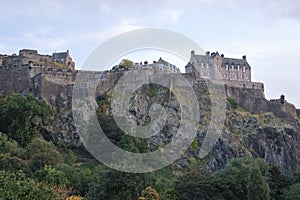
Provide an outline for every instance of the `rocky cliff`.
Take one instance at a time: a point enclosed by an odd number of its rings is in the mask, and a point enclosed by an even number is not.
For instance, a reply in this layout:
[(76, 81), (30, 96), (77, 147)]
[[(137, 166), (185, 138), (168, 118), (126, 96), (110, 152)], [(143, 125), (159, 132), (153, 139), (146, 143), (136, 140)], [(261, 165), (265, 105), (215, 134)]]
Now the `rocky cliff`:
[[(202, 158), (201, 153), (201, 148), (204, 138), (208, 135), (208, 126), (211, 122), (211, 116), (212, 114), (211, 105), (217, 102), (212, 101), (208, 88), (205, 84), (194, 84), (193, 89), (199, 102), (200, 114), (200, 120), (196, 137), (187, 152), (171, 166), (176, 170), (181, 170), (186, 168), (192, 163), (198, 162), (207, 166), (209, 170), (214, 171), (223, 168), (230, 158), (247, 156), (258, 157), (262, 158), (268, 162), (278, 165), (283, 171), (288, 173), (300, 170), (300, 128), (299, 121), (292, 116), (281, 111), (270, 112), (270, 107), (260, 91), (248, 90), (240, 88), (227, 88), (226, 116), (222, 132), (208, 155)], [(144, 86), (136, 90), (129, 99), (128, 113), (130, 120), (138, 126), (147, 126), (151, 121), (151, 105), (158, 104), (165, 108), (166, 119), (165, 123), (158, 133), (148, 139), (141, 142), (146, 146), (147, 151), (152, 151), (169, 143), (180, 126), (181, 110), (180, 104), (177, 98), (168, 88), (153, 84), (152, 85)], [(66, 85), (49, 80), (42, 83), (43, 89), (40, 95), (48, 101), (58, 111), (52, 124), (43, 130), (43, 136), (48, 140), (64, 140), (70, 142), (80, 143), (73, 123), (71, 111), (71, 103), (72, 85)], [(112, 111), (110, 107), (112, 90), (113, 86), (121, 75), (110, 75), (106, 79), (99, 83), (96, 94), (98, 106), (97, 113), (99, 118), (112, 117)], [(122, 136), (122, 131), (118, 129), (119, 134), (113, 134), (115, 138), (110, 138), (117, 142)], [(104, 120), (107, 127), (117, 126), (113, 120)], [(109, 128), (106, 130), (110, 131), (113, 129)], [(257, 95), (253, 95), (256, 91)]]
[[(203, 84), (195, 84), (193, 88), (199, 101), (200, 113), (200, 121), (196, 137), (189, 150), (171, 166), (176, 170), (181, 170), (186, 168), (192, 163), (196, 162), (206, 165), (209, 170), (215, 171), (224, 167), (231, 158), (248, 156), (261, 158), (280, 167), (285, 172), (290, 173), (300, 170), (300, 124), (298, 120), (288, 115), (283, 118), (279, 118), (271, 112), (260, 112), (252, 113), (247, 109), (238, 107), (239, 102), (235, 102), (235, 99), (228, 96), (226, 116), (222, 132), (211, 151), (206, 157), (202, 158), (201, 153), (201, 148), (203, 140), (207, 135), (208, 126), (211, 122), (211, 106), (214, 102), (211, 99), (207, 87)], [(135, 121), (137, 125), (142, 126), (149, 124), (151, 120), (149, 109), (153, 103), (164, 106), (167, 116), (165, 125), (161, 129), (158, 134), (146, 140), (147, 148), (152, 151), (169, 143), (180, 125), (180, 114), (181, 110), (179, 102), (169, 89), (156, 85), (151, 85), (142, 87), (132, 94), (129, 103), (128, 115), (130, 115), (130, 119)], [(111, 115), (109, 104), (111, 100), (111, 91), (109, 91), (101, 96), (98, 109), (99, 115), (103, 117)]]

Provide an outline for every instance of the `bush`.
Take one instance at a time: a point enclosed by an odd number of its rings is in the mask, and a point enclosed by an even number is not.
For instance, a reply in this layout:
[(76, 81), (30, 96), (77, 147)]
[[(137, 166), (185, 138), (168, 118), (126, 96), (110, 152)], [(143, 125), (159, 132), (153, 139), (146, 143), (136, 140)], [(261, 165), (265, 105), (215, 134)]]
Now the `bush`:
[(26, 148), (25, 157), (29, 160), (29, 164), (32, 170), (35, 171), (43, 168), (47, 165), (50, 166), (54, 166), (58, 164), (63, 162), (63, 159), (61, 155), (53, 144), (41, 139), (36, 138), (31, 141)]
[(7, 155), (19, 157), (22, 156), (24, 149), (19, 146), (17, 142), (11, 139), (9, 140), (7, 136), (0, 132), (0, 153), (3, 154), (7, 154)]
[(0, 171), (0, 189), (1, 199), (20, 199), (24, 200), (41, 199), (50, 199), (52, 200), (61, 199), (49, 185), (45, 183), (40, 183), (35, 181), (35, 180), (28, 178), (26, 178), (25, 174), (21, 171), (20, 171), (16, 173), (9, 173), (2, 171)]
[(28, 172), (30, 171), (28, 166), (26, 162), (23, 160), (17, 157), (12, 157), (6, 154), (0, 154), (0, 170), (3, 170), (11, 172), (16, 172), (20, 170), (22, 170), (26, 172)]
[(237, 109), (238, 107), (236, 100), (233, 98), (229, 97), (228, 100), (229, 103), (232, 109)]
[(36, 137), (39, 131), (40, 125), (46, 124), (50, 118), (53, 112), (48, 104), (43, 100), (39, 100), (31, 95), (23, 96), (20, 94), (14, 94), (6, 98), (0, 99), (0, 120), (1, 122), (0, 127), (0, 131), (4, 132), (8, 137), (17, 141), (21, 146), (25, 147), (32, 139)]

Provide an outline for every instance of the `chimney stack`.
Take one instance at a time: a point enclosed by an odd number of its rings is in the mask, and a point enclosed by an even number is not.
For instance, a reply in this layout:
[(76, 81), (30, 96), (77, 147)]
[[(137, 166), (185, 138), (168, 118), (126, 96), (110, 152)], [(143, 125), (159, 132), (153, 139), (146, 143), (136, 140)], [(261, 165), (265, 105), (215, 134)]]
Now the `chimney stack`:
[(192, 58), (195, 54), (195, 51), (193, 49), (191, 52), (191, 56)]
[(221, 54), (221, 57), (224, 58), (224, 54)]
[(246, 61), (246, 56), (245, 54), (242, 58), (242, 59)]
[(210, 52), (208, 50), (206, 53), (207, 58), (208, 57), (210, 56)]

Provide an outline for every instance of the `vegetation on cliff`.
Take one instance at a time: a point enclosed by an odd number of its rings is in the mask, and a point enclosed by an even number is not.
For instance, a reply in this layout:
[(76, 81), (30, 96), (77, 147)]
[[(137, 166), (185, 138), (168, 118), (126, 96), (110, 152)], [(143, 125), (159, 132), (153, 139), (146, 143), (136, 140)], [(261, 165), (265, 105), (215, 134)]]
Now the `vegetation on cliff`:
[[(232, 105), (234, 101), (228, 100), (227, 118), (225, 122), (224, 134), (206, 159), (199, 158), (198, 152), (201, 147), (201, 140), (205, 135), (205, 129), (198, 132), (187, 153), (174, 164), (152, 173), (139, 174), (127, 173), (113, 170), (94, 160), (82, 146), (74, 146), (62, 141), (45, 141), (40, 133), (41, 129), (51, 122), (52, 116), (55, 111), (43, 100), (38, 100), (31, 96), (13, 95), (9, 97), (1, 97), (0, 106), (1, 121), (0, 132), (0, 189), (1, 199), (119, 199), (128, 200), (137, 199), (141, 200), (156, 199), (166, 200), (191, 199), (300, 199), (300, 173), (290, 174), (283, 172), (280, 167), (255, 157), (260, 157), (260, 154), (276, 156), (276, 153), (285, 152), (285, 139), (290, 145), (295, 146), (287, 137), (294, 137), (297, 130), (269, 113), (254, 115)], [(132, 152), (147, 152), (164, 143), (157, 143), (154, 137), (150, 140), (139, 139), (126, 135), (118, 128), (109, 112), (110, 93), (97, 98), (99, 107), (97, 113), (103, 129), (112, 142), (118, 146)], [(175, 98), (168, 90), (151, 86), (145, 93), (150, 97), (149, 104), (161, 101), (166, 102), (167, 111), (172, 114), (168, 121), (181, 119), (176, 115), (179, 111)], [(203, 94), (199, 102), (203, 109), (200, 127), (204, 127), (210, 121), (210, 110), (203, 106), (208, 103), (207, 94)], [(167, 143), (172, 137), (167, 130), (177, 130), (171, 125), (165, 127), (158, 138)], [(145, 99), (138, 91), (135, 95), (140, 96), (132, 102), (132, 114), (139, 107), (138, 102), (142, 104)], [(139, 123), (147, 124), (148, 117), (140, 115), (135, 115)], [(275, 146), (263, 149), (260, 143), (266, 141)], [(260, 137), (259, 142), (256, 137)]]

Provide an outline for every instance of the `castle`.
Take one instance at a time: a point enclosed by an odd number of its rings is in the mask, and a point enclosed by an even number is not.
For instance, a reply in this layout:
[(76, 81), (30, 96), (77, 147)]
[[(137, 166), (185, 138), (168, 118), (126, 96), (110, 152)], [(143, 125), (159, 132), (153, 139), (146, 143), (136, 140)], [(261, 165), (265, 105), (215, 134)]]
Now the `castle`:
[[(251, 67), (244, 55), (241, 59), (231, 58), (226, 58), (222, 53), (221, 55), (217, 52), (208, 52), (204, 55), (198, 55), (192, 50), (189, 63), (185, 67), (185, 73), (181, 73), (178, 67), (160, 58), (157, 62), (149, 63), (146, 61), (142, 63), (136, 63), (129, 67), (120, 66), (116, 66), (112, 69), (104, 72), (102, 77), (97, 86), (96, 95), (99, 95), (111, 89), (116, 81), (128, 70), (147, 70), (149, 75), (154, 75), (157, 73), (179, 73), (186, 77), (194, 87), (201, 85), (210, 84), (210, 81), (220, 80), (224, 83), (227, 96), (235, 99), (239, 106), (253, 113), (268, 112), (272, 112), (277, 116), (283, 118), (294, 118), (300, 115), (300, 109), (297, 110), (293, 104), (287, 102), (283, 96), (278, 99), (268, 101), (265, 99), (263, 83), (256, 82), (252, 82), (251, 71)], [(0, 55), (0, 94), (9, 94), (13, 93), (32, 94), (39, 98), (44, 98), (61, 113), (68, 113), (62, 121), (69, 120), (71, 107), (72, 92), (76, 77), (79, 71), (75, 69), (75, 64), (72, 59), (69, 51), (56, 53), (55, 51), (52, 55), (40, 55), (37, 50), (21, 49), (18, 55), (14, 54), (10, 55)], [(67, 128), (66, 132), (72, 132), (76, 129), (74, 128)], [(64, 128), (60, 127), (58, 131), (63, 131)], [(101, 72), (86, 72), (89, 73), (103, 73)]]

